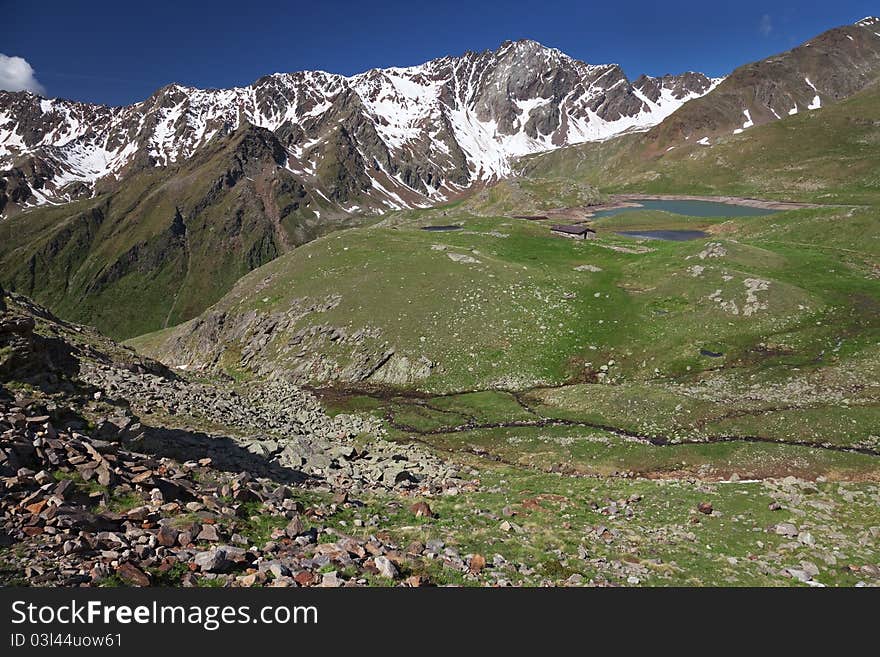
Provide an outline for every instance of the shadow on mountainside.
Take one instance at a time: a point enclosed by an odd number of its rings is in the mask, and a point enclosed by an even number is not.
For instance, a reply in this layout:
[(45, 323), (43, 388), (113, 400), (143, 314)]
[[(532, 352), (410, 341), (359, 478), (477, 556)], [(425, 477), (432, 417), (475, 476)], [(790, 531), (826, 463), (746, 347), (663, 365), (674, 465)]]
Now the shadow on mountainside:
[(131, 450), (174, 459), (182, 462), (210, 458), (212, 468), (234, 473), (246, 472), (255, 477), (267, 478), (279, 483), (290, 484), (300, 484), (310, 479), (305, 473), (270, 460), (272, 454), (262, 455), (251, 452), (233, 439), (222, 435), (213, 435), (198, 431), (142, 425), (143, 432), (135, 439), (128, 442), (126, 447)]

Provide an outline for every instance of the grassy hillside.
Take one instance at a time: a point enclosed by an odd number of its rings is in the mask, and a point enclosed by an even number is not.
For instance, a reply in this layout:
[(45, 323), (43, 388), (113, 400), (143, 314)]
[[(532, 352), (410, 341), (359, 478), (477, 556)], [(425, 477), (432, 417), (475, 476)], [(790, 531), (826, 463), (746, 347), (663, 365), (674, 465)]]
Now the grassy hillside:
[[(327, 402), (341, 409), (360, 408), (383, 418), (402, 440), (417, 439), (449, 451), (479, 450), (503, 461), (531, 467), (598, 474), (616, 473), (778, 476), (781, 472), (876, 479), (880, 398), (880, 194), (880, 155), (880, 89), (876, 86), (844, 102), (716, 140), (711, 146), (685, 143), (657, 157), (648, 157), (642, 134), (524, 159), (521, 175), (442, 208), (394, 213), (376, 225), (324, 237), (249, 274), (203, 316), (180, 326), (133, 340), (135, 347), (190, 371), (227, 374), (238, 380), (279, 375), (327, 389)], [(582, 206), (619, 191), (750, 196), (825, 203), (823, 207), (760, 216), (699, 218), (638, 209), (592, 222), (599, 239), (578, 242), (551, 235), (553, 219), (532, 221), (515, 218), (565, 206)], [(700, 229), (706, 237), (683, 243), (620, 236), (619, 230)], [(429, 233), (427, 226), (456, 226), (457, 230)]]
[[(423, 526), (398, 517), (405, 541), (440, 537), (464, 550), (496, 553), (534, 565), (536, 573), (602, 579), (587, 561), (615, 564), (623, 549), (640, 569), (627, 583), (791, 584), (791, 567), (818, 568), (822, 584), (853, 584), (861, 575), (841, 563), (875, 560), (872, 513), (880, 472), (880, 217), (877, 173), (878, 101), (876, 89), (833, 107), (750, 130), (708, 146), (682, 145), (657, 158), (647, 158), (639, 135), (525, 160), (524, 175), (442, 208), (394, 213), (376, 225), (325, 236), (250, 273), (213, 307), (194, 321), (131, 341), (138, 349), (198, 376), (220, 376), (245, 388), (256, 377), (281, 377), (311, 383), (331, 413), (365, 412), (381, 420), (393, 440), (424, 445), (479, 468), (484, 489), (431, 501), (441, 518)], [(551, 235), (552, 220), (529, 221), (514, 217), (601, 199), (603, 192), (624, 191), (736, 195), (826, 202), (826, 206), (761, 216), (700, 218), (639, 209), (594, 221), (598, 239), (578, 242)], [(620, 230), (702, 230), (706, 236), (683, 243), (624, 237)], [(779, 521), (795, 523), (797, 536), (781, 537)], [(707, 516), (694, 510), (708, 499), (715, 507)], [(430, 232), (428, 226), (456, 226), (459, 230)]]
[[(859, 565), (874, 563), (880, 415), (880, 225), (872, 208), (826, 208), (736, 219), (687, 217), (639, 210), (598, 221), (599, 240), (580, 243), (550, 236), (548, 222), (469, 216), (450, 209), (398, 216), (385, 227), (359, 228), (322, 238), (249, 274), (201, 319), (133, 341), (138, 348), (180, 364), (228, 373), (247, 390), (250, 376), (310, 376), (330, 413), (366, 413), (382, 420), (390, 438), (406, 444), (417, 443), (479, 471), (480, 488), (431, 498), (435, 519), (420, 519), (383, 501), (369, 501), (359, 516), (340, 515), (341, 531), (373, 531), (351, 527), (351, 519), (381, 514), (401, 544), (438, 538), (463, 553), (491, 554), (528, 567), (508, 569), (510, 581), (624, 582), (628, 585), (797, 585), (798, 567), (818, 571), (810, 585), (852, 585), (873, 576)], [(430, 359), (437, 364), (424, 378), (332, 383), (364, 349)], [(616, 229), (699, 228), (710, 236), (691, 242), (644, 242), (615, 235)], [(425, 232), (420, 227), (443, 223), (463, 226), (454, 232)], [(745, 282), (766, 280), (751, 303)], [(336, 364), (313, 368), (315, 352)]]
[[(880, 225), (872, 208), (805, 209), (767, 216), (711, 219), (638, 211), (597, 221), (598, 240), (579, 242), (550, 235), (549, 223), (448, 213), (442, 221), (461, 225), (461, 231), (429, 232), (420, 229), (439, 217), (423, 212), (396, 226), (354, 229), (319, 239), (247, 275), (205, 317), (132, 342), (139, 350), (190, 370), (223, 371), (239, 380), (262, 376), (285, 376), (319, 385), (367, 386), (364, 408), (392, 421), (404, 433), (450, 449), (469, 449), (475, 445), (506, 459), (594, 473), (713, 470), (768, 475), (778, 472), (791, 454), (773, 443), (798, 445), (801, 472), (877, 473), (874, 457), (833, 452), (834, 447), (875, 450), (880, 392), (874, 384), (880, 371), (880, 276)], [(616, 234), (619, 229), (698, 228), (708, 236), (689, 242), (646, 241)], [(492, 417), (479, 419), (496, 401), (464, 396), (457, 407), (446, 406), (442, 394), (502, 389), (518, 391), (518, 405), (503, 404)], [(608, 432), (614, 449), (549, 449), (546, 439), (563, 446), (593, 430)], [(399, 390), (420, 389), (421, 395), (390, 398), (382, 390), (390, 384)], [(660, 446), (635, 448), (631, 441), (660, 440)], [(522, 421), (542, 427), (531, 439)], [(336, 401), (349, 408), (351, 392)]]
[(456, 210), (483, 216), (536, 215), (554, 209), (580, 207), (596, 204), (602, 200), (602, 195), (592, 186), (568, 178), (542, 178), (538, 177), (524, 178), (513, 177), (499, 182), (477, 191), (455, 206)]
[[(880, 230), (873, 209), (842, 208), (797, 211), (767, 217), (700, 219), (652, 213), (635, 213), (597, 221), (600, 240), (580, 242), (551, 236), (546, 224), (522, 220), (449, 215), (462, 230), (428, 233), (415, 224), (350, 230), (320, 239), (248, 275), (212, 311), (235, 317), (286, 312), (306, 299), (341, 298), (334, 307), (317, 313), (305, 313), (287, 329), (291, 332), (318, 323), (354, 332), (371, 327), (374, 335), (365, 339), (414, 360), (422, 356), (438, 364), (419, 386), (429, 390), (458, 390), (555, 384), (598, 376), (600, 365), (615, 359), (613, 377), (644, 380), (659, 374), (672, 377), (725, 365), (763, 362), (758, 345), (768, 342), (787, 344), (787, 363), (808, 363), (847, 335), (846, 350), (854, 353), (873, 344), (878, 321), (870, 300), (879, 291), (873, 267), (878, 255)], [(615, 230), (662, 226), (706, 229), (708, 238), (687, 242), (640, 241), (616, 234)], [(186, 325), (160, 335), (141, 338), (136, 343), (161, 345), (164, 337), (189, 337), (193, 327)], [(341, 369), (347, 356), (347, 343), (328, 341), (328, 351)], [(265, 350), (286, 348), (283, 334), (271, 335)], [(702, 348), (724, 353), (723, 361), (699, 355)], [(717, 244), (718, 257), (706, 256), (708, 244)], [(200, 358), (182, 345), (178, 356)]]

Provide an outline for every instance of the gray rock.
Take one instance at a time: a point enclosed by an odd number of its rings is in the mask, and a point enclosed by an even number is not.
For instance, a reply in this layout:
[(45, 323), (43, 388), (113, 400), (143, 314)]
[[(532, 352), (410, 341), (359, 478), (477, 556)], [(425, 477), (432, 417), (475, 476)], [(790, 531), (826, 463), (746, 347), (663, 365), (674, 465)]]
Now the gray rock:
[(202, 525), (201, 530), (196, 537), (196, 540), (214, 542), (220, 540), (216, 527), (212, 524)]
[(231, 564), (227, 557), (226, 550), (220, 548), (196, 553), (193, 557), (192, 561), (204, 572), (219, 573), (225, 572), (229, 568)]
[(379, 556), (374, 558), (374, 562), (378, 570), (380, 575), (390, 579), (396, 579), (399, 575), (398, 569), (386, 556)]
[(786, 571), (791, 577), (805, 583), (812, 580), (812, 576), (804, 570), (800, 569), (791, 568), (787, 568)]
[(802, 561), (801, 566), (802, 570), (808, 574), (811, 579), (819, 575), (820, 571), (818, 567), (814, 563), (807, 561)]
[(799, 531), (795, 525), (791, 523), (778, 523), (774, 528), (774, 532), (779, 535), (790, 537), (794, 537), (798, 536)]
[(413, 475), (403, 467), (398, 465), (393, 465), (384, 469), (382, 476), (382, 481), (387, 485), (392, 486), (407, 481), (414, 481)]
[(304, 532), (304, 527), (303, 522), (298, 514), (290, 520), (285, 529), (286, 535), (290, 538), (295, 538)]
[(328, 573), (324, 573), (322, 578), (321, 585), (323, 587), (336, 588), (341, 587), (343, 583), (338, 576), (337, 571), (333, 571)]
[(289, 568), (279, 562), (275, 561), (276, 562), (271, 562), (268, 566), (268, 571), (277, 579), (285, 576), (289, 576), (291, 572)]

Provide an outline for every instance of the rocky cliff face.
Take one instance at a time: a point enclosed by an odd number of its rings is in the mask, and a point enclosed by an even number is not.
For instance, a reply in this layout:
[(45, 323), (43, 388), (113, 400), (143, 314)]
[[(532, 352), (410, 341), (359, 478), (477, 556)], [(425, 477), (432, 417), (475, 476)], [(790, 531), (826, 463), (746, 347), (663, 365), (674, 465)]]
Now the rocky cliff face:
[(494, 179), (509, 173), (512, 157), (596, 139), (656, 124), (688, 100), (704, 95), (716, 82), (696, 73), (656, 78), (642, 77), (633, 85), (617, 65), (590, 66), (532, 41), (505, 42), (498, 50), (440, 58), (415, 67), (373, 70), (351, 77), (311, 71), (266, 76), (248, 87), (206, 91), (172, 84), (139, 104), (115, 108), (41, 97), (25, 92), (0, 92), (0, 217), (34, 206), (84, 198), (116, 188), (120, 181), (145, 169), (175, 167), (198, 153), (215, 139), (235, 132), (246, 124), (269, 130), (280, 143), (276, 169), (290, 173), (312, 195), (299, 210), (313, 217), (427, 205), (449, 199), (473, 183)]

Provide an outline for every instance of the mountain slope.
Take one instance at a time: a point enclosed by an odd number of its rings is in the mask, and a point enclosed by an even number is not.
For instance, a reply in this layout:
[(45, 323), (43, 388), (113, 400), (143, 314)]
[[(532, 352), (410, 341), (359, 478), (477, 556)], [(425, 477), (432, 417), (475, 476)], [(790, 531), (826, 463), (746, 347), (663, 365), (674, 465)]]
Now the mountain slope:
[[(247, 87), (222, 90), (201, 90), (172, 84), (136, 105), (116, 108), (40, 98), (26, 92), (0, 94), (0, 214), (11, 215), (23, 208), (84, 198), (112, 187), (136, 170), (180, 164), (218, 137), (232, 132), (246, 123), (272, 131), (286, 150), (282, 165), (329, 205), (325, 213), (340, 214), (426, 205), (449, 199), (473, 183), (506, 175), (511, 157), (610, 136), (656, 124), (688, 100), (706, 93), (715, 82), (697, 73), (629, 81), (618, 65), (591, 66), (532, 41), (505, 42), (498, 50), (440, 58), (415, 67), (373, 70), (348, 78), (318, 71), (270, 75)], [(323, 214), (318, 205), (308, 202), (309, 216)]]
[(5, 239), (0, 244), (0, 280), (69, 319), (91, 323), (115, 338), (125, 338), (191, 319), (221, 297), (241, 275), (321, 233), (344, 226), (348, 217), (407, 207), (430, 205), (460, 195), (472, 185), (507, 174), (513, 157), (649, 126), (715, 83), (699, 74), (640, 79), (631, 85), (617, 65), (591, 66), (530, 41), (508, 42), (496, 51), (441, 58), (416, 67), (369, 71), (350, 78), (316, 71), (266, 76), (249, 87), (226, 90), (199, 90), (171, 84), (136, 106), (113, 108), (40, 98), (29, 93), (0, 93), (0, 220)]
[(752, 128), (740, 134), (717, 137), (708, 146), (691, 141), (680, 143), (670, 150), (654, 156), (646, 156), (646, 135), (631, 135), (588, 148), (578, 146), (522, 159), (520, 164), (525, 180), (561, 179), (601, 187), (604, 191), (679, 194), (746, 196), (771, 199), (833, 203), (877, 204), (880, 200), (877, 172), (880, 166), (880, 80), (850, 98), (823, 108)]
[[(339, 227), (341, 217), (409, 206), (435, 205), (511, 172), (516, 156), (552, 150), (518, 164), (537, 185), (513, 181), (464, 202), (476, 213), (543, 212), (554, 207), (556, 195), (583, 206), (595, 197), (592, 187), (671, 192), (761, 194), (774, 197), (822, 199), (825, 186), (841, 195), (856, 179), (870, 195), (870, 172), (825, 165), (811, 173), (803, 160), (828, 163), (827, 148), (845, 159), (836, 134), (871, 140), (871, 94), (838, 112), (834, 99), (855, 95), (880, 73), (878, 20), (869, 19), (831, 31), (794, 50), (739, 69), (719, 85), (698, 73), (628, 81), (618, 66), (590, 66), (530, 41), (508, 42), (496, 51), (435, 60), (417, 67), (371, 71), (351, 78), (311, 72), (266, 77), (243, 89), (203, 91), (172, 85), (139, 105), (115, 109), (43, 100), (28, 94), (0, 94), (7, 121), (0, 118), (0, 147), (14, 166), (7, 171), (5, 239), (0, 246), (0, 280), (71, 319), (92, 322), (115, 338), (126, 338), (191, 319), (223, 296), (241, 275), (322, 233)], [(806, 79), (819, 91), (817, 109), (783, 116), (773, 103), (804, 102)], [(743, 102), (753, 124), (779, 113), (786, 128), (742, 128)], [(871, 141), (846, 146), (859, 163), (871, 166)], [(678, 111), (650, 131), (620, 136), (621, 132), (644, 129), (678, 107)], [(82, 199), (59, 207), (48, 204), (52, 195)], [(766, 154), (760, 135), (781, 134)], [(561, 186), (553, 180), (567, 176), (575, 179)], [(19, 211), (35, 201), (44, 207)], [(39, 198), (27, 196), (37, 184)]]
[(293, 174), (282, 167), (286, 153), (273, 132), (245, 125), (227, 137), (218, 138), (192, 158), (172, 167), (144, 169), (128, 177), (122, 186), (95, 199), (39, 209), (6, 220), (0, 228), (7, 239), (0, 240), (0, 266), (6, 283), (73, 320), (92, 323), (115, 337), (126, 337), (188, 319), (215, 301), (243, 274), (319, 234), (325, 227), (315, 219), (303, 219), (296, 211), (312, 199)]
[(710, 142), (718, 136), (737, 134), (754, 126), (817, 109), (850, 96), (864, 88), (880, 76), (880, 18), (869, 17), (855, 23), (830, 30), (793, 49), (772, 57), (740, 67), (728, 76), (709, 94), (682, 108), (661, 124), (653, 128), (645, 138), (648, 153), (659, 153), (684, 140)]
[[(811, 577), (826, 585), (880, 584), (877, 542), (865, 539), (879, 523), (877, 449), (856, 453), (814, 445), (756, 443), (743, 439), (658, 445), (597, 429), (568, 425), (555, 414), (579, 417), (586, 399), (589, 410), (634, 415), (618, 386), (577, 386), (541, 391), (524, 399), (498, 391), (429, 398), (363, 398), (347, 410), (336, 400), (327, 414), (311, 393), (278, 381), (237, 387), (226, 380), (189, 379), (133, 354), (85, 327), (62, 322), (20, 295), (5, 295), (0, 288), (0, 470), (5, 488), (0, 500), (0, 582), (7, 587), (207, 586), (252, 587), (435, 585), (530, 586), (597, 584), (786, 586)], [(640, 388), (637, 409), (650, 409), (650, 422), (689, 421), (732, 410), (671, 390)], [(814, 540), (780, 556), (782, 521), (808, 529)], [(828, 414), (844, 423), (865, 409), (865, 397), (844, 389), (848, 407)], [(620, 543), (636, 535), (639, 549), (663, 568), (620, 558)], [(824, 567), (825, 544), (845, 552), (856, 568)], [(823, 564), (819, 575), (780, 567), (803, 559)], [(716, 510), (703, 522), (692, 521), (708, 496)], [(749, 559), (717, 559), (717, 553), (737, 553), (748, 543)], [(443, 434), (435, 429), (463, 421), (460, 432)], [(842, 392), (825, 380), (823, 397)], [(738, 522), (715, 522), (722, 512)], [(714, 546), (711, 551), (690, 549), (693, 544)], [(423, 428), (395, 429), (405, 421)], [(416, 445), (414, 435), (434, 430)], [(550, 534), (559, 548), (546, 550)], [(508, 527), (498, 519), (516, 515)]]

